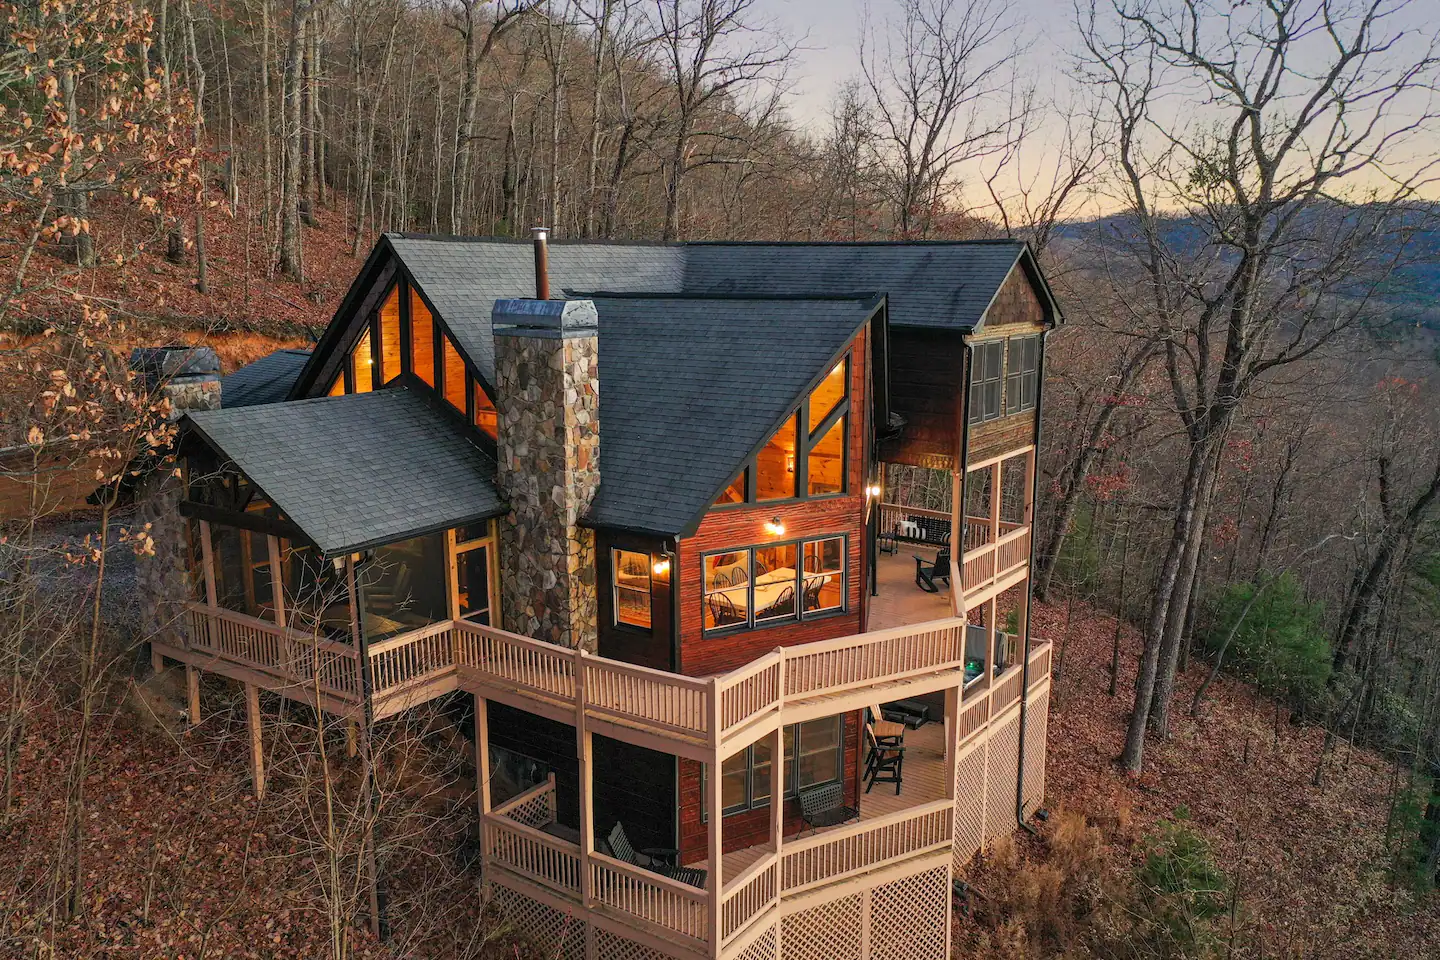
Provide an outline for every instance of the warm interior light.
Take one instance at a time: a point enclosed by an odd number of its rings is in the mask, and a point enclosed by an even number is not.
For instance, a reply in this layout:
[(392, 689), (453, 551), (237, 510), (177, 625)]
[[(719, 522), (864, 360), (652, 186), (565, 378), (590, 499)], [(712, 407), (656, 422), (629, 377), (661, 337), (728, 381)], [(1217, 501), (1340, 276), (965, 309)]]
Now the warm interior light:
[(794, 473), (796, 460), (794, 452), (788, 452), (786, 455), (786, 469), (788, 473)]
[(785, 526), (778, 516), (765, 523), (765, 530), (769, 535), (778, 536), (785, 534)]
[(669, 573), (670, 567), (670, 562), (668, 557), (663, 557), (653, 562), (652, 569), (655, 576), (665, 576)]
[(843, 371), (844, 365), (844, 360), (843, 358), (832, 368), (831, 375), (838, 375)]
[(873, 498), (881, 495), (881, 487), (877, 484), (872, 484), (866, 487), (866, 491), (867, 495)]

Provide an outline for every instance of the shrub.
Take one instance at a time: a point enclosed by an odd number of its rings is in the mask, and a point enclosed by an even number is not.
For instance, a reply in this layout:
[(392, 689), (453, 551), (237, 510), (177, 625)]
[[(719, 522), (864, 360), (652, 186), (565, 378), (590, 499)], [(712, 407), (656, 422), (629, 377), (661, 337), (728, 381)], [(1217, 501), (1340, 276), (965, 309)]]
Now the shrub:
[(1225, 588), (1214, 605), (1209, 627), (1200, 635), (1201, 644), (1210, 657), (1217, 656), (1233, 630), (1235, 634), (1225, 651), (1225, 665), (1233, 672), (1253, 678), (1264, 691), (1287, 699), (1296, 706), (1312, 706), (1323, 698), (1331, 670), (1331, 647), (1323, 625), (1323, 606), (1303, 601), (1298, 582), (1288, 573), (1259, 587), (1261, 594), (1252, 602), (1257, 586), (1249, 583), (1233, 584)]
[(1212, 921), (1228, 912), (1230, 905), (1230, 886), (1227, 878), (1216, 862), (1211, 846), (1187, 821), (1183, 808), (1176, 811), (1175, 819), (1161, 824), (1159, 832), (1147, 839), (1144, 858), (1137, 869), (1138, 907), (1136, 914), (1136, 942), (1149, 945), (1155, 955), (1191, 957), (1207, 955), (1214, 943)]

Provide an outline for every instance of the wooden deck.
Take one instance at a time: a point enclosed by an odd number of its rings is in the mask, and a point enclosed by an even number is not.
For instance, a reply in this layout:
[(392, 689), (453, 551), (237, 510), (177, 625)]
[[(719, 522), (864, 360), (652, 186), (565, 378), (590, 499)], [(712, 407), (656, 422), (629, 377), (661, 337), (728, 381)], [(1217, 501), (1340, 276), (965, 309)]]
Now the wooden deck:
[(880, 630), (952, 617), (950, 594), (946, 591), (933, 594), (923, 591), (915, 582), (915, 556), (923, 556), (928, 564), (934, 561), (937, 548), (902, 544), (894, 555), (880, 554), (877, 563), (877, 594), (870, 598), (868, 630)]

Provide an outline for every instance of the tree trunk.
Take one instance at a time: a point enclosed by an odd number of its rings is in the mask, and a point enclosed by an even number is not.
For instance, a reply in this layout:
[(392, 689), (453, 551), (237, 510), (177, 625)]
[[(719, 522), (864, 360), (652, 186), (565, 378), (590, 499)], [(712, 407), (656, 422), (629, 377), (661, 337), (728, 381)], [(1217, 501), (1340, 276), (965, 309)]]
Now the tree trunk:
[(294, 279), (302, 279), (300, 203), (302, 156), (301, 142), (302, 126), (301, 65), (302, 58), (301, 38), (313, 6), (313, 0), (293, 0), (291, 26), (284, 73), (285, 101), (285, 146), (283, 168), (281, 230), (278, 267), (281, 273)]

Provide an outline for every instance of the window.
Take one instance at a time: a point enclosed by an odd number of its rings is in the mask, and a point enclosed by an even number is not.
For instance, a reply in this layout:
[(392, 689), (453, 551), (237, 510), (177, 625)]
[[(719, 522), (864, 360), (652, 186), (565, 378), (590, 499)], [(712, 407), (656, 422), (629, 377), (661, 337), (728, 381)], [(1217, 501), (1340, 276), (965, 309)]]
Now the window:
[(379, 324), (381, 351), (380, 366), (380, 383), (387, 383), (400, 375), (402, 371), (401, 344), (400, 288), (398, 284), (390, 291), (379, 312)]
[(703, 628), (707, 632), (767, 625), (843, 610), (846, 585), (846, 538), (838, 536), (804, 541), (773, 544), (707, 555), (703, 559)]
[(704, 630), (722, 629), (749, 623), (750, 550), (708, 555), (703, 561)]
[(379, 547), (372, 551), (372, 559), (363, 566), (363, 619), (367, 638), (372, 642), (445, 619), (448, 615), (445, 534), (434, 533)]
[(1004, 341), (994, 341), (976, 345), (972, 352), (972, 375), (969, 396), (969, 423), (975, 424), (998, 418), (1001, 414), (1001, 398), (1003, 382), (1004, 352)]
[(370, 392), (373, 388), (373, 355), (371, 345), (371, 334), (368, 329), (358, 341), (353, 352), (353, 365), (354, 393)]
[[(785, 727), (782, 735), (785, 751), (784, 796), (793, 797), (803, 788), (839, 781), (843, 773), (843, 717), (836, 715)], [(771, 800), (773, 768), (769, 736), (724, 760), (721, 767), (723, 811), (726, 815), (767, 806)], [(708, 769), (702, 773), (702, 815), (708, 815), (708, 792), (703, 785)]]
[(648, 628), (652, 627), (651, 610), (651, 556), (647, 553), (615, 549), (611, 550), (615, 616), (616, 623)]
[(485, 544), (471, 549), (457, 549), (456, 565), (457, 587), (457, 605), (459, 616), (482, 624), (491, 625), (490, 557), (489, 545)]
[(796, 453), (796, 428), (798, 415), (790, 417), (786, 422), (772, 437), (756, 457), (757, 485), (757, 499), (763, 501), (794, 498), (797, 494)]
[(484, 433), (492, 439), (498, 439), (498, 415), (494, 405), (483, 388), (478, 381), (471, 380), (471, 388), (473, 399), (473, 424)]
[(1037, 396), (1040, 338), (1035, 336), (1014, 338), (1008, 342), (1006, 365), (1005, 410), (1007, 415), (1032, 410), (1036, 407)]
[(432, 388), (435, 384), (435, 350), (433, 317), (413, 287), (410, 291), (411, 333), (411, 364), (414, 374)]
[(462, 414), (466, 414), (466, 390), (467, 380), (464, 362), (448, 336), (442, 336), (443, 380), (443, 398)]
[[(715, 506), (844, 494), (847, 484), (849, 416), (851, 409), (849, 386), (851, 377), (850, 358), (848, 353), (837, 362), (741, 473), (716, 497)], [(754, 479), (753, 489), (748, 489), (752, 474)]]

